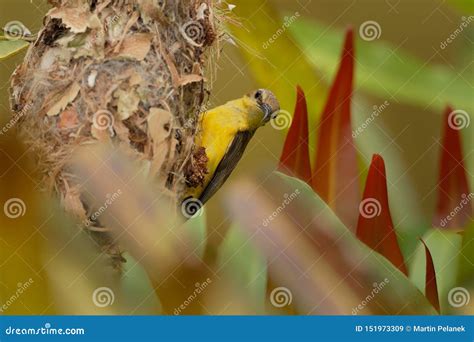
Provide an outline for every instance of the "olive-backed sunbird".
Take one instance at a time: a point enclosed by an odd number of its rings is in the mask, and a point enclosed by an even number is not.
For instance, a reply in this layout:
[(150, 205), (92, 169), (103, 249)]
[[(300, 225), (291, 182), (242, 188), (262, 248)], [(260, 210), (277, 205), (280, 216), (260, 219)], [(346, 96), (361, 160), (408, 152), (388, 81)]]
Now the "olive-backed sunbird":
[(207, 173), (199, 186), (190, 189), (184, 196), (185, 201), (191, 198), (198, 200), (200, 205), (205, 204), (225, 182), (234, 169), (241, 158), (250, 140), (257, 129), (276, 117), (281, 109), (278, 100), (270, 90), (260, 89), (249, 94), (203, 113), (199, 119), (194, 142), (196, 148), (204, 148), (207, 159)]

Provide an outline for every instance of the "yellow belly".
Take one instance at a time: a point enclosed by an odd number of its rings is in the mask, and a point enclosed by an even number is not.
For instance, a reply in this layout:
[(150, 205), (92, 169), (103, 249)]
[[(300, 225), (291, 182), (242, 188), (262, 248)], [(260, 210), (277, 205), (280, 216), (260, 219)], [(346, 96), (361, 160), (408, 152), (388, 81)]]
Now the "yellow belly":
[(191, 196), (198, 199), (202, 192), (207, 186), (212, 178), (220, 162), (223, 158), (237, 133), (242, 130), (245, 130), (247, 126), (245, 118), (239, 110), (237, 110), (233, 102), (230, 102), (225, 105), (213, 109), (203, 114), (200, 120), (198, 131), (195, 138), (195, 146), (204, 147), (208, 159), (207, 170), (208, 172), (204, 180), (203, 185), (189, 190), (191, 191), (185, 197)]

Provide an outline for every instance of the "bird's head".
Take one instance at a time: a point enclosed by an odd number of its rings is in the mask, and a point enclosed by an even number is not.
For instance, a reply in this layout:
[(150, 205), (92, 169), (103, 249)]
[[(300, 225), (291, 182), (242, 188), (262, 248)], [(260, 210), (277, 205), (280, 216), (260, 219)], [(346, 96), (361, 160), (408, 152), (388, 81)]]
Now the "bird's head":
[(264, 125), (271, 120), (275, 118), (280, 110), (280, 106), (279, 102), (274, 94), (270, 91), (266, 89), (259, 89), (246, 95), (247, 101), (251, 103), (252, 107), (256, 109), (257, 119), (260, 127)]

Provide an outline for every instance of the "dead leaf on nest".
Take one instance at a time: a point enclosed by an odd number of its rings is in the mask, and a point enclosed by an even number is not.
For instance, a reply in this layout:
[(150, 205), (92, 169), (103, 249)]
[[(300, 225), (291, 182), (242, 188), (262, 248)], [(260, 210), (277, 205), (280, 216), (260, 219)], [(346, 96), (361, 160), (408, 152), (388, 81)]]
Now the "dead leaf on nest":
[(58, 126), (61, 129), (70, 129), (76, 127), (79, 123), (79, 121), (77, 115), (78, 114), (75, 108), (69, 106), (66, 110), (62, 111), (59, 117)]
[(144, 60), (150, 49), (151, 45), (152, 35), (147, 33), (138, 33), (125, 38), (123, 42), (118, 55), (121, 57), (131, 58), (140, 61)]
[(52, 18), (61, 19), (64, 25), (70, 29), (74, 33), (82, 33), (86, 32), (87, 28), (97, 27), (98, 23), (100, 26), (100, 21), (96, 15), (92, 15), (89, 11), (89, 6), (86, 4), (81, 7), (69, 8), (54, 8), (47, 14)]
[(200, 82), (204, 80), (204, 77), (196, 74), (188, 74), (190, 75), (185, 75), (180, 77), (178, 86), (183, 86), (191, 83)]
[(119, 89), (114, 92), (114, 98), (116, 98), (117, 108), (117, 112), (120, 120), (126, 120), (137, 111), (140, 99), (135, 90), (134, 89), (130, 89), (127, 91)]
[(165, 110), (157, 108), (150, 108), (150, 114), (148, 118), (148, 131), (153, 143), (153, 157), (150, 174), (154, 175), (159, 172), (165, 160), (168, 153), (168, 147), (166, 143), (167, 138), (170, 136), (170, 126), (172, 118), (172, 114)]
[(49, 102), (54, 102), (54, 103), (47, 112), (48, 117), (49, 116), (55, 116), (57, 115), (67, 107), (77, 96), (81, 88), (78, 82), (73, 82), (64, 93), (62, 92), (56, 96), (58, 97), (62, 95), (60, 94), (64, 94), (58, 100), (51, 101)]
[(117, 136), (122, 142), (127, 142), (125, 143), (130, 144), (129, 134), (129, 130), (122, 121), (116, 120), (114, 123), (114, 130)]

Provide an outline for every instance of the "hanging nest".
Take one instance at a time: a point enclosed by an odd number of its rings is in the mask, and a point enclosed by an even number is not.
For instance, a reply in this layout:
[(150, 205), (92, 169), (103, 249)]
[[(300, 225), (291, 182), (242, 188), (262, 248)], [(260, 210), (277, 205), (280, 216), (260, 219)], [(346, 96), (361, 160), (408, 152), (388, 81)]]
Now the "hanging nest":
[(68, 165), (71, 155), (78, 146), (98, 142), (111, 143), (127, 150), (129, 155), (141, 163), (151, 179), (177, 202), (186, 187), (186, 172), (191, 183), (196, 176), (189, 172), (189, 162), (193, 160), (193, 136), (198, 116), (209, 92), (205, 76), (211, 72), (210, 61), (217, 55), (224, 12), (218, 10), (211, 0), (49, 0), (53, 7), (44, 18), (44, 26), (29, 49), (23, 62), (12, 75), (11, 92), (11, 107), (17, 119), (21, 136), (37, 158), (38, 166), (43, 178), (44, 190), (58, 195), (65, 209), (83, 222), (90, 222), (89, 228), (103, 249), (112, 255), (115, 261), (121, 261), (120, 250), (113, 242), (99, 222), (89, 220), (92, 211), (82, 199), (79, 183)]

